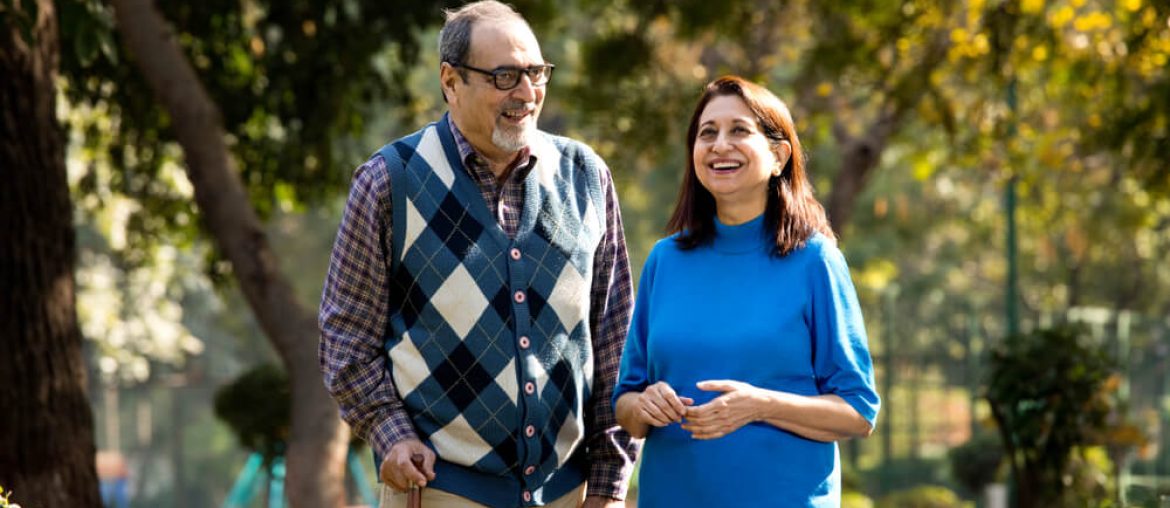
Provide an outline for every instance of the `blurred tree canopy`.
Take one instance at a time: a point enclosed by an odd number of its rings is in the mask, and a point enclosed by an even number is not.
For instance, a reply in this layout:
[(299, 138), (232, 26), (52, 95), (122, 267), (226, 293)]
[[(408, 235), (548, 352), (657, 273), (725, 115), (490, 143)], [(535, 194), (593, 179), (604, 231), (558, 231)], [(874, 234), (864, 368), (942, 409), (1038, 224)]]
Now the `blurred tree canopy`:
[[(834, 5), (804, 0), (655, 1), (534, 0), (515, 3), (533, 24), (548, 56), (563, 67), (551, 88), (545, 126), (587, 138), (607, 157), (626, 189), (632, 207), (668, 207), (681, 165), (684, 125), (702, 84), (722, 73), (738, 73), (769, 85), (792, 106), (813, 156), (813, 170), (838, 230), (846, 233), (858, 197), (879, 170), (886, 149), (892, 142), (927, 155), (907, 169), (923, 180), (945, 164), (981, 170), (999, 182), (1014, 173), (1024, 178), (1027, 199), (1031, 172), (1081, 173), (1094, 161), (1113, 167), (1113, 181), (1129, 178), (1142, 190), (1164, 196), (1170, 189), (1170, 174), (1162, 163), (1170, 154), (1167, 118), (1170, 83), (1163, 69), (1168, 54), (1168, 6), (1136, 0), (1092, 2), (880, 0)], [(277, 206), (298, 206), (338, 194), (356, 161), (373, 150), (363, 133), (383, 115), (405, 127), (379, 134), (389, 138), (432, 116), (443, 104), (419, 96), (435, 94), (436, 85), (409, 78), (437, 62), (419, 60), (419, 51), (431, 46), (442, 8), (458, 2), (301, 2), (219, 1), (160, 5), (209, 92), (221, 109), (249, 196), (263, 217)], [(108, 182), (83, 181), (83, 191), (102, 183), (147, 201), (130, 238), (149, 238), (196, 227), (189, 200), (151, 184), (165, 160), (168, 121), (138, 74), (119, 57), (108, 11), (95, 0), (63, 0), (63, 46), (77, 48), (76, 57), (62, 61), (71, 102), (98, 105), (113, 121), (104, 129), (89, 125), (87, 143), (115, 135), (104, 144), (121, 173)], [(1015, 80), (1021, 105), (1014, 114), (1006, 105), (1008, 83)], [(653, 226), (634, 224), (648, 235), (661, 229), (658, 211)], [(1022, 126), (1013, 140), (1005, 140), (1011, 123)]]

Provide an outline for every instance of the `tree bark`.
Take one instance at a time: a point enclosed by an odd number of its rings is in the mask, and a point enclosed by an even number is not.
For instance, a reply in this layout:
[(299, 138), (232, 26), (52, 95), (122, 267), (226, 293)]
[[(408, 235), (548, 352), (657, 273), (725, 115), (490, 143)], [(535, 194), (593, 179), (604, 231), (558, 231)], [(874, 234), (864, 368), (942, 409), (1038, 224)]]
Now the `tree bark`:
[(0, 232), (0, 359), (0, 486), (13, 493), (10, 500), (30, 507), (51, 506), (101, 507), (96, 472), (93, 418), (87, 398), (81, 336), (77, 320), (74, 291), (75, 243), (62, 133), (56, 118), (56, 80), (60, 52), (55, 9), (51, 0), (37, 0), (38, 12), (30, 40), (25, 40), (13, 22), (0, 24), (0, 139)]
[(280, 273), (278, 262), (246, 193), (225, 140), (226, 134), (219, 109), (209, 96), (180, 47), (170, 26), (151, 0), (113, 0), (115, 21), (133, 61), (172, 120), (174, 132), (186, 158), (187, 172), (194, 189), (195, 199), (211, 236), (230, 263), (246, 299), (270, 342), (277, 350), (290, 377), (292, 398), (292, 426), (286, 454), (288, 469), (286, 491), (291, 507), (334, 507), (344, 502), (343, 477), (348, 431), (340, 423), (336, 406), (325, 390), (318, 368), (317, 355), (318, 335), (315, 316), (296, 300), (290, 282)]
[(849, 135), (839, 122), (834, 128), (834, 132), (843, 152), (842, 165), (834, 179), (826, 205), (826, 210), (833, 228), (838, 236), (843, 236), (852, 218), (857, 198), (867, 185), (892, 137), (902, 128), (907, 113), (913, 111), (927, 94), (931, 86), (929, 76), (944, 60), (950, 44), (947, 30), (938, 30), (930, 37), (928, 46), (920, 62), (898, 79), (887, 83), (885, 99), (879, 108), (877, 118), (863, 131), (867, 134), (856, 136)]
[(826, 204), (826, 212), (833, 228), (838, 236), (843, 236), (847, 226), (851, 221), (857, 198), (867, 185), (869, 180), (880, 161), (881, 156), (888, 144), (889, 133), (882, 131), (859, 137), (838, 133), (837, 138), (842, 147), (843, 154), (841, 166), (833, 182)]

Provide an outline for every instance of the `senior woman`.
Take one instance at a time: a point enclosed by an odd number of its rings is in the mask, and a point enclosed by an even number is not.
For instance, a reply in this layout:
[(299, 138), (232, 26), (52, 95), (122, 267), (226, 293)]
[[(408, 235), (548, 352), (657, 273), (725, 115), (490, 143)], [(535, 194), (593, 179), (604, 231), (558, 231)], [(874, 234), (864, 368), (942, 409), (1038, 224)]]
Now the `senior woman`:
[(791, 114), (785, 104), (765, 88), (730, 75), (708, 83), (694, 111), (686, 139), (691, 155), (668, 230), (673, 235), (656, 243), (644, 266), (614, 398), (618, 422), (633, 436), (646, 438), (639, 478), (639, 507), (716, 506), (835, 507), (840, 505), (839, 440), (871, 434), (880, 404), (860, 308), (845, 260), (837, 247), (823, 207), (813, 195)]

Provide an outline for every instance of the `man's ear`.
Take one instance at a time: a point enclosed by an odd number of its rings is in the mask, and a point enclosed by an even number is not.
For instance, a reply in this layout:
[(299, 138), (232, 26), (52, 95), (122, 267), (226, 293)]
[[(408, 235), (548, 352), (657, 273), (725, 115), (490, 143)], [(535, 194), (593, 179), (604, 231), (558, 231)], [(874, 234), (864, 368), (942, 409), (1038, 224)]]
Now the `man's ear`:
[(443, 93), (449, 103), (456, 99), (454, 94), (456, 83), (462, 83), (462, 78), (459, 73), (458, 69), (446, 62), (440, 63), (440, 85)]

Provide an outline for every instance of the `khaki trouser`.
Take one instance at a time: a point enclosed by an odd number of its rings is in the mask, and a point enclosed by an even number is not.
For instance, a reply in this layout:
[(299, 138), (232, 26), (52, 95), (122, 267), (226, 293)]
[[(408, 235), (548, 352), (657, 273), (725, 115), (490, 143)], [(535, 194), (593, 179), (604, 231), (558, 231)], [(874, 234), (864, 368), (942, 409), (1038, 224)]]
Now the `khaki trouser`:
[[(424, 508), (486, 508), (485, 506), (463, 497), (443, 491), (431, 488), (422, 490), (422, 504)], [(407, 504), (408, 494), (398, 492), (384, 484), (379, 484), (381, 489), (380, 496), (380, 508), (406, 508)], [(546, 504), (545, 508), (578, 508), (583, 502), (585, 495), (585, 485), (583, 482), (580, 486), (552, 502)]]

